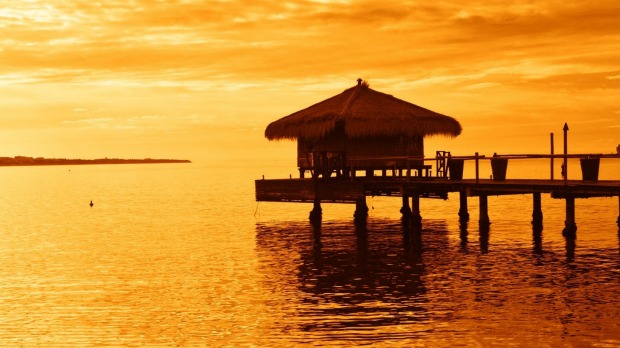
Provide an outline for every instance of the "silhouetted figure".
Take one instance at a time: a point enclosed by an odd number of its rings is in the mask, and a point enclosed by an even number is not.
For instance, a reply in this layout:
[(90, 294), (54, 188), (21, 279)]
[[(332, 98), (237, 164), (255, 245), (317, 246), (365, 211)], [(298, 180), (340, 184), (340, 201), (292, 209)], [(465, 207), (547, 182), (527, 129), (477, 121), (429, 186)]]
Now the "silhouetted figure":
[(93, 201), (91, 200), (89, 205), (91, 206), (89, 207), (93, 207), (94, 205)]

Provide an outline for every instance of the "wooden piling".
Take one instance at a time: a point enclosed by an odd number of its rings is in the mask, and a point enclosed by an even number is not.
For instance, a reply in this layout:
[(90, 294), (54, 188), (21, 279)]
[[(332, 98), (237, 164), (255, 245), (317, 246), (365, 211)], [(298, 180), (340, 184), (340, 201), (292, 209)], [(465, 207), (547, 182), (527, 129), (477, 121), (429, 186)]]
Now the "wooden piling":
[(459, 193), (459, 197), (460, 205), (458, 214), (459, 216), (459, 220), (462, 221), (467, 221), (469, 220), (469, 216), (467, 204), (467, 195), (466, 191), (460, 191)]
[(536, 192), (534, 193), (533, 194), (533, 203), (532, 224), (535, 226), (542, 226), (543, 221), (543, 217), (541, 199), (541, 193), (537, 192)]
[(486, 226), (490, 225), (490, 222), (488, 214), (488, 196), (486, 195), (480, 195), (479, 198), (479, 225), (482, 226)]
[(364, 198), (356, 200), (356, 209), (354, 213), (354, 218), (357, 220), (363, 220), (367, 218), (369, 209), (368, 208), (366, 204), (366, 201), (365, 196)]
[(566, 236), (571, 236), (575, 234), (577, 230), (575, 219), (575, 197), (566, 197), (565, 202), (566, 200), (566, 214), (565, 227), (562, 233)]
[(403, 194), (402, 199), (402, 204), (403, 204), (400, 210), (400, 211), (404, 218), (405, 217), (407, 218), (411, 217), (411, 209), (409, 203), (409, 196)]

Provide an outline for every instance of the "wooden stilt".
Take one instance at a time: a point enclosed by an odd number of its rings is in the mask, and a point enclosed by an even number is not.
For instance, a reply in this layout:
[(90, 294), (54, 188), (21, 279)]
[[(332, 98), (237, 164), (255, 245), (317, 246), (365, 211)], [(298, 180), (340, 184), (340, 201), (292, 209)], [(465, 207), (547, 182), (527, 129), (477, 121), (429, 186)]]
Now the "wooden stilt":
[(541, 199), (541, 193), (537, 192), (536, 192), (534, 193), (533, 194), (533, 203), (532, 224), (535, 226), (542, 226), (543, 220), (542, 206)]
[(400, 211), (403, 216), (408, 218), (411, 217), (411, 209), (409, 203), (409, 197), (411, 197), (407, 195), (403, 195), (402, 198), (402, 204), (403, 204), (400, 210)]
[(366, 204), (366, 200), (365, 197), (356, 201), (356, 209), (354, 213), (354, 217), (357, 221), (357, 219), (362, 219), (362, 220), (367, 218), (369, 209), (368, 208)]
[(422, 218), (420, 212), (420, 199), (419, 194), (415, 194), (413, 195), (412, 196), (412, 205), (411, 203), (412, 211), (412, 223), (417, 224), (417, 225), (421, 224)]
[(459, 211), (458, 213), (460, 222), (461, 221), (468, 221), (469, 219), (469, 215), (467, 205), (467, 196), (466, 191), (460, 191), (459, 193), (460, 205)]
[(482, 226), (487, 226), (491, 223), (490, 222), (488, 214), (488, 196), (486, 195), (480, 195), (479, 198), (479, 225)]
[(564, 200), (566, 200), (566, 214), (565, 227), (563, 231), (564, 236), (574, 236), (577, 230), (575, 219), (575, 197), (568, 197)]

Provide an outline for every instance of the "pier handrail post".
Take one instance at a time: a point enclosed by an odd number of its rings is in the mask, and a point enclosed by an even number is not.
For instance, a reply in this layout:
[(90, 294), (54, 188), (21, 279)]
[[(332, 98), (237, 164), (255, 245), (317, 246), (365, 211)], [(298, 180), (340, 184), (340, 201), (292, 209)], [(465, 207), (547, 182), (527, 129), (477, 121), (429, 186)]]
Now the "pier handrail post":
[(567, 124), (566, 122), (563, 128), (564, 140), (564, 157), (563, 170), (564, 182), (565, 186), (567, 184), (568, 176), (567, 149), (568, 148), (567, 143), (567, 132), (569, 129)]
[(479, 182), (479, 153), (477, 152), (475, 152), (475, 164), (476, 184), (480, 183)]
[(551, 155), (550, 160), (550, 180), (554, 180), (554, 134), (552, 131), (550, 134), (550, 151)]

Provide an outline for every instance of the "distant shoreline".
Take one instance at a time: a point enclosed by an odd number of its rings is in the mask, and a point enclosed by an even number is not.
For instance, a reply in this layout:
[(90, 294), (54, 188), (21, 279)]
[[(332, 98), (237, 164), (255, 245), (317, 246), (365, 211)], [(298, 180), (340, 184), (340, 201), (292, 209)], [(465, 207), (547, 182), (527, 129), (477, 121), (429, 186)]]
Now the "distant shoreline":
[(122, 159), (116, 158), (90, 159), (73, 159), (33, 157), (17, 156), (13, 157), (0, 157), (0, 166), (35, 166), (58, 165), (87, 165), (110, 164), (145, 164), (168, 163), (193, 163), (189, 160), (169, 159), (153, 159), (149, 158), (143, 159)]

